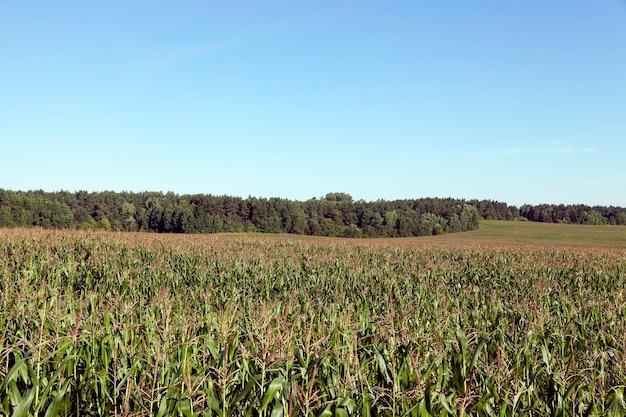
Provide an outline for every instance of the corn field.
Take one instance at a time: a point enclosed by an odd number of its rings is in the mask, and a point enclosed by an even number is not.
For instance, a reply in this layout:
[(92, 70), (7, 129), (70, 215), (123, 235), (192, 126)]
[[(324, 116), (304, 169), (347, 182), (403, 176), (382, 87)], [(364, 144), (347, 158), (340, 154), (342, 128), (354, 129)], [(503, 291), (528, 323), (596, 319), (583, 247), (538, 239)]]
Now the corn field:
[(28, 230), (0, 230), (0, 415), (15, 416), (358, 416), (625, 416), (626, 356), (626, 252), (622, 250), (546, 249), (535, 247), (439, 247), (412, 241), (343, 240), (213, 235), (196, 236)]

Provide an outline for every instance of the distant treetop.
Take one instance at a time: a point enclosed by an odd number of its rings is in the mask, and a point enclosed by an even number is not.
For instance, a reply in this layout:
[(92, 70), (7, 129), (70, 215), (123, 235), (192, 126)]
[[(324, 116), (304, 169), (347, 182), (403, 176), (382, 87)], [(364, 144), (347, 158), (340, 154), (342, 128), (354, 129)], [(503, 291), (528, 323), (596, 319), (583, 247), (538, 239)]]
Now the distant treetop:
[(524, 219), (532, 221), (589, 224), (626, 224), (626, 208), (577, 205), (524, 205), (520, 208), (501, 202), (486, 200), (465, 200), (449, 198), (426, 198), (389, 201), (379, 200), (374, 202), (354, 201), (351, 195), (343, 192), (332, 192), (319, 199), (296, 201), (279, 198), (269, 198), (218, 196), (201, 194), (189, 195), (155, 192), (79, 192), (10, 191), (0, 189), (0, 227), (31, 227), (93, 229), (186, 233), (245, 232), (281, 233), (349, 237), (397, 237), (420, 236), (473, 230), (477, 228), (481, 219), (504, 220)]

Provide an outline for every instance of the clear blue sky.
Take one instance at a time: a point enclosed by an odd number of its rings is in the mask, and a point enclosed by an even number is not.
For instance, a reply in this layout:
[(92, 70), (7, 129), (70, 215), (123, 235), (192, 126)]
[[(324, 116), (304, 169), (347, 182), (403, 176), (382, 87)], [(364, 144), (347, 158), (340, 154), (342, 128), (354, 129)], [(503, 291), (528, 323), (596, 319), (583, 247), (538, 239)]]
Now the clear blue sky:
[(492, 199), (518, 205), (525, 203), (576, 203), (626, 206), (626, 0), (436, 1), (159, 1), (34, 1), (0, 0), (0, 188), (15, 190), (162, 191), (240, 196), (279, 197), (302, 200), (342, 191), (364, 200), (433, 197)]

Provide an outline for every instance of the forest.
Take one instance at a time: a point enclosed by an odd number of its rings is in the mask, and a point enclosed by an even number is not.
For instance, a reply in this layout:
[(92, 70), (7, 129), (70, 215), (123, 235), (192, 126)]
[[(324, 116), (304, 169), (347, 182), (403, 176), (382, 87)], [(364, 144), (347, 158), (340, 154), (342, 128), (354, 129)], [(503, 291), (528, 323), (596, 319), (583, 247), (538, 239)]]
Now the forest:
[(626, 208), (578, 205), (524, 205), (519, 208), (500, 202), (488, 200), (467, 200), (448, 198), (425, 198), (388, 201), (355, 201), (349, 194), (341, 192), (329, 193), (322, 197), (299, 201), (277, 198), (218, 196), (202, 194), (180, 195), (170, 192), (77, 192), (13, 191), (0, 189), (0, 227), (34, 227), (72, 229), (95, 229), (173, 233), (259, 232), (344, 237), (403, 237), (432, 235), (477, 229), (480, 219), (505, 220), (528, 220), (537, 222), (626, 225)]

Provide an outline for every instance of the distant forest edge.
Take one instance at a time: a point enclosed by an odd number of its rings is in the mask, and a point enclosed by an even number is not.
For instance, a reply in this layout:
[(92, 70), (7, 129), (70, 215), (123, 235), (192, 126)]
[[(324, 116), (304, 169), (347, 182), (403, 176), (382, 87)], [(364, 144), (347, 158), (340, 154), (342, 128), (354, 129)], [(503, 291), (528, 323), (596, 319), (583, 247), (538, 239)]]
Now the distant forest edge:
[(193, 195), (153, 192), (76, 192), (12, 191), (0, 189), (0, 227), (28, 227), (94, 229), (130, 231), (189, 233), (247, 232), (282, 233), (324, 236), (351, 237), (399, 237), (422, 236), (478, 229), (480, 219), (505, 220), (524, 219), (539, 222), (626, 225), (626, 208), (578, 205), (524, 205), (519, 208), (500, 202), (488, 200), (464, 200), (448, 198), (426, 198), (388, 201), (380, 200), (372, 202), (356, 201), (347, 193), (330, 193), (323, 197), (302, 201), (295, 201), (279, 198), (269, 198), (218, 196), (199, 194)]

